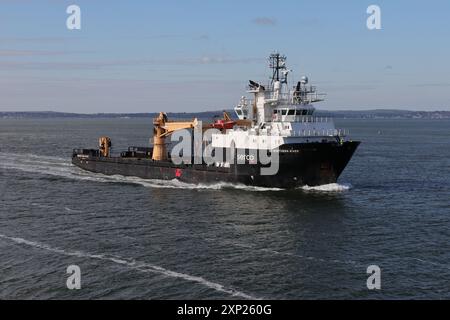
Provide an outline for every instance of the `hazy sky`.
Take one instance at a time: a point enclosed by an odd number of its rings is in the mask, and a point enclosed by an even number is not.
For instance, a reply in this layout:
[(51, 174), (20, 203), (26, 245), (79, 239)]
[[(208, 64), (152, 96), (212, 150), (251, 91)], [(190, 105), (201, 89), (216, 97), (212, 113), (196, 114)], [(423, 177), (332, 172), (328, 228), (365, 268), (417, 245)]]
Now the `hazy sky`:
[[(216, 110), (233, 107), (244, 93), (249, 79), (266, 82), (268, 78), (267, 56), (276, 50), (286, 54), (295, 80), (306, 74), (321, 91), (327, 93), (327, 100), (316, 106), (321, 109), (348, 109), (391, 108), (433, 110), (450, 110), (450, 0), (421, 1), (389, 0), (271, 1), (257, 0), (165, 1), (37, 0), (0, 1), (0, 111), (32, 111), (45, 110), (75, 112), (136, 112)], [(369, 31), (366, 26), (367, 8), (371, 3), (381, 6), (382, 29)], [(66, 25), (66, 7), (75, 3), (81, 7), (81, 30), (67, 30)]]

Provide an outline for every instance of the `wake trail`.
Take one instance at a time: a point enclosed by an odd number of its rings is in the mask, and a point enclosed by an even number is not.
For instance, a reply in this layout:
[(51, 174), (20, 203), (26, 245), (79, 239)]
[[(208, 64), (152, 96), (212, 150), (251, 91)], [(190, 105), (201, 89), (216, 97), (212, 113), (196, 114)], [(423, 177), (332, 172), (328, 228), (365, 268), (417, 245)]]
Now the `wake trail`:
[[(176, 179), (170, 180), (144, 179), (136, 177), (116, 175), (109, 176), (98, 173), (94, 173), (82, 170), (71, 164), (71, 162), (66, 158), (47, 156), (43, 156), (32, 154), (20, 154), (0, 152), (0, 168), (17, 170), (25, 172), (54, 176), (68, 179), (84, 181), (89, 181), (101, 183), (122, 183), (138, 185), (148, 188), (171, 189), (208, 190), (222, 190), (227, 189), (257, 192), (278, 191), (282, 191), (285, 189), (253, 186), (222, 182), (207, 184), (193, 184), (180, 181)], [(305, 186), (298, 189), (307, 192), (322, 192), (327, 193), (348, 191), (352, 186), (349, 184), (342, 184), (335, 183), (319, 186)]]
[(338, 183), (330, 183), (332, 184), (328, 184), (316, 186), (310, 186), (306, 185), (301, 188), (303, 191), (310, 192), (320, 192), (327, 193), (338, 192), (342, 192), (350, 190), (352, 187), (352, 185), (347, 183), (340, 184)]
[(0, 168), (11, 169), (32, 173), (55, 176), (74, 180), (89, 181), (103, 183), (124, 183), (138, 185), (148, 188), (173, 189), (206, 190), (213, 190), (234, 189), (248, 191), (280, 191), (284, 189), (251, 186), (247, 186), (242, 184), (235, 184), (222, 182), (210, 184), (194, 184), (182, 182), (176, 179), (170, 180), (144, 179), (136, 177), (116, 175), (109, 176), (101, 174), (84, 171), (71, 164), (69, 160), (64, 158), (44, 156), (40, 156), (32, 154), (22, 154), (0, 153)]
[(167, 277), (182, 279), (188, 281), (193, 282), (216, 291), (228, 294), (232, 296), (250, 300), (259, 300), (255, 297), (232, 288), (228, 288), (221, 284), (204, 279), (204, 278), (174, 271), (152, 264), (141, 262), (131, 259), (103, 254), (94, 254), (81, 251), (69, 251), (47, 245), (43, 243), (31, 241), (17, 237), (11, 237), (0, 233), (0, 239), (11, 241), (17, 244), (23, 245), (62, 255), (101, 260), (111, 262), (122, 265), (129, 268), (143, 272), (148, 272), (160, 274)]

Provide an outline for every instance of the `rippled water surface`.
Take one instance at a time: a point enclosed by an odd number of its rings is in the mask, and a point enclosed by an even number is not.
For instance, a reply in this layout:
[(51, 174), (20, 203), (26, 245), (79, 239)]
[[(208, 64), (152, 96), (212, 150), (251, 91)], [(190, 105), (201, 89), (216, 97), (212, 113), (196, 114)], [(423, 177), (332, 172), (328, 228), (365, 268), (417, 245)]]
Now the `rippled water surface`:
[[(146, 145), (152, 130), (151, 119), (54, 119), (22, 120), (0, 119), (0, 298), (51, 299), (113, 298), (136, 299), (163, 299), (186, 298), (194, 299), (237, 298), (302, 299), (321, 298), (450, 298), (450, 121), (400, 120), (336, 120), (338, 126), (349, 128), (353, 139), (363, 141), (338, 184), (288, 191), (221, 184), (196, 186), (175, 181), (153, 181), (117, 176), (110, 177), (84, 172), (70, 164), (71, 149), (75, 147), (95, 147), (99, 135), (111, 136), (116, 152), (130, 145)], [(66, 289), (66, 267), (74, 264), (82, 269), (82, 290)], [(382, 286), (380, 291), (369, 291), (366, 285), (368, 265), (380, 265)]]

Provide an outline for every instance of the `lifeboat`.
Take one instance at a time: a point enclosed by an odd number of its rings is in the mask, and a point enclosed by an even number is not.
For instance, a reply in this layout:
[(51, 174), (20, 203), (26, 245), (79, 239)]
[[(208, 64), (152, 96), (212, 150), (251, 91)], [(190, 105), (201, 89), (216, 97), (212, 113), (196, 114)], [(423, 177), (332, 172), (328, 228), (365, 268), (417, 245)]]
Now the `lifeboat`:
[(236, 122), (232, 120), (217, 119), (213, 124), (212, 122), (211, 127), (217, 129), (221, 130), (232, 129), (236, 124)]
[(215, 120), (210, 126), (213, 128), (221, 130), (233, 129), (233, 128), (237, 123), (237, 122), (231, 119), (227, 112), (223, 112), (223, 117), (224, 118)]

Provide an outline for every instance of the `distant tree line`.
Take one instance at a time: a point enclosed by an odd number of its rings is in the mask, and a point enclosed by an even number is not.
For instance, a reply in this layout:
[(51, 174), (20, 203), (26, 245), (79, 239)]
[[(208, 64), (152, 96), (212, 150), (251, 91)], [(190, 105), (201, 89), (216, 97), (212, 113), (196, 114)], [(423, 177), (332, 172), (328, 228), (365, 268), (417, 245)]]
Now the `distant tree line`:
[[(365, 110), (361, 111), (347, 110), (335, 111), (317, 110), (314, 116), (321, 117), (347, 118), (354, 119), (393, 119), (397, 118), (402, 119), (446, 119), (450, 118), (450, 111), (419, 111), (399, 110), (378, 109), (374, 110)], [(74, 113), (60, 112), (45, 111), (41, 112), (0, 112), (0, 118), (152, 118), (156, 117), (159, 113), (98, 113), (92, 114)], [(167, 112), (169, 119), (190, 119), (194, 118), (205, 119), (221, 118), (223, 111), (227, 111), (232, 117), (235, 117), (233, 110), (219, 110), (217, 111), (193, 112), (194, 113), (178, 112)]]

